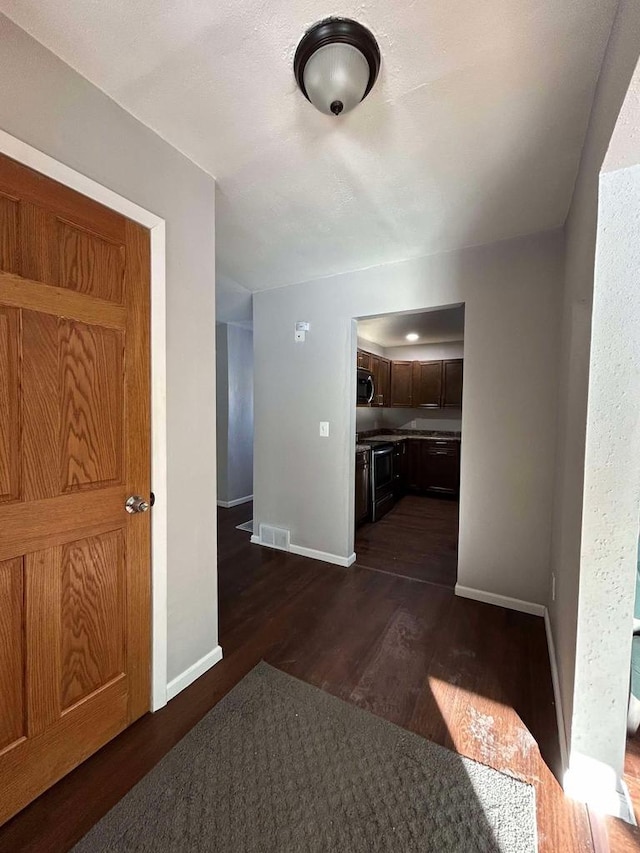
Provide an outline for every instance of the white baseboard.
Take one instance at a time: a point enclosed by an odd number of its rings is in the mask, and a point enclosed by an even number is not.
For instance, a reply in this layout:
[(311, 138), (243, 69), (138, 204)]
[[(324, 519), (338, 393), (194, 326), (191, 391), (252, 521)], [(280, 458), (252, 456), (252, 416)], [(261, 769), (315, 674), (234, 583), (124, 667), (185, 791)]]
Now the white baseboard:
[[(356, 560), (355, 552), (348, 557), (344, 557), (326, 552), (297, 545), (290, 543), (289, 548), (289, 552), (297, 555), (344, 567), (350, 567)], [(260, 545), (275, 550), (284, 550), (265, 543), (261, 540), (259, 535), (253, 534), (251, 537), (251, 543)]]
[(562, 769), (563, 776), (567, 772), (569, 764), (568, 757), (568, 749), (564, 716), (560, 689), (558, 668), (554, 641), (549, 613), (547, 608), (545, 608), (544, 619), (551, 672), (557, 723)]
[(221, 660), (223, 656), (223, 650), (218, 644), (215, 648), (197, 661), (182, 673), (171, 681), (167, 686), (167, 700), (169, 701), (207, 671)]
[(467, 587), (456, 584), (455, 589), (455, 595), (517, 611), (543, 617), (546, 610), (545, 606), (541, 604), (526, 601), (501, 595)]
[(217, 505), (224, 508), (230, 508), (249, 502), (253, 500), (253, 494), (230, 501), (224, 501), (218, 500)]
[(290, 548), (291, 552), (298, 555), (344, 567), (350, 567), (355, 561), (356, 557), (355, 552), (348, 557), (345, 557), (297, 545), (291, 543)]

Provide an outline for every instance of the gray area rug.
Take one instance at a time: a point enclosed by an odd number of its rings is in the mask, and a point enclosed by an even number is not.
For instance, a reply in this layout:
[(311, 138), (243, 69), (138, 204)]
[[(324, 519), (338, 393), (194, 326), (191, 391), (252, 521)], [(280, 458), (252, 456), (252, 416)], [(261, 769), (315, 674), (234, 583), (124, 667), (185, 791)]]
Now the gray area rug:
[(236, 526), (236, 529), (253, 533), (253, 520), (244, 523)]
[(104, 817), (74, 849), (75, 853), (189, 853), (220, 851), (227, 853), (334, 853), (387, 853), (477, 853), (533, 853), (536, 849), (535, 797), (533, 787), (440, 747), (262, 663), (249, 673), (121, 802)]

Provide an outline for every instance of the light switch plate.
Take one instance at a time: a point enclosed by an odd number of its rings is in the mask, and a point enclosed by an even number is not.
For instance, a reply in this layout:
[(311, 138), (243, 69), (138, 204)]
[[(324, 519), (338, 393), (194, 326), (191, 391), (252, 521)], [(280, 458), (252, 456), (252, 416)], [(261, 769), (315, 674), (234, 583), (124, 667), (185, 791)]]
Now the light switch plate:
[(329, 437), (329, 422), (320, 422), (319, 427), (319, 433), (320, 437)]

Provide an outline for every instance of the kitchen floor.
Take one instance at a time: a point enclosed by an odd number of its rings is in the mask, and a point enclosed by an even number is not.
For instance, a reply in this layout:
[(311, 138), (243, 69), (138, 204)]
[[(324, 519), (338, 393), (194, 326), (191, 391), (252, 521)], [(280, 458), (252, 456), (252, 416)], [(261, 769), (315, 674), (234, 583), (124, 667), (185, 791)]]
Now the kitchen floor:
[(407, 495), (400, 500), (389, 513), (376, 523), (366, 523), (356, 530), (355, 547), (357, 566), (447, 587), (454, 588), (457, 579), (458, 501), (450, 498)]

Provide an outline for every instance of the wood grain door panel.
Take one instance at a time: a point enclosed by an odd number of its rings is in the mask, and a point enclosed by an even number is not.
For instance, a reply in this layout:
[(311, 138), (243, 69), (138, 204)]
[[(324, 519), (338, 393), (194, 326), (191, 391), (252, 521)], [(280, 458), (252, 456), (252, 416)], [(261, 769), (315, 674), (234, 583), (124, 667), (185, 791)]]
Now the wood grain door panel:
[(0, 562), (0, 752), (25, 736), (24, 693), (24, 671), (23, 666), (24, 654), (23, 615), (23, 574), (22, 557)]
[(0, 269), (5, 271), (18, 273), (20, 269), (19, 230), (19, 199), (0, 193)]
[(130, 516), (124, 509), (128, 494), (150, 495), (150, 444), (149, 237), (144, 228), (10, 160), (0, 159), (0, 824), (150, 707), (150, 516)]
[(60, 436), (60, 477), (61, 491), (65, 492), (90, 487), (120, 483), (123, 477), (123, 405), (124, 347), (123, 334), (115, 330), (64, 320), (58, 320), (58, 407), (61, 413)]
[(60, 562), (61, 650), (61, 673), (60, 692), (62, 709), (66, 710), (79, 701), (116, 678), (125, 676), (125, 621), (124, 614), (126, 581), (124, 559), (124, 537), (122, 529), (65, 544), (60, 550)]
[(3, 415), (0, 419), (0, 503), (19, 499), (21, 491), (20, 394), (20, 363), (19, 336), (20, 316), (18, 310), (0, 305), (0, 411)]

